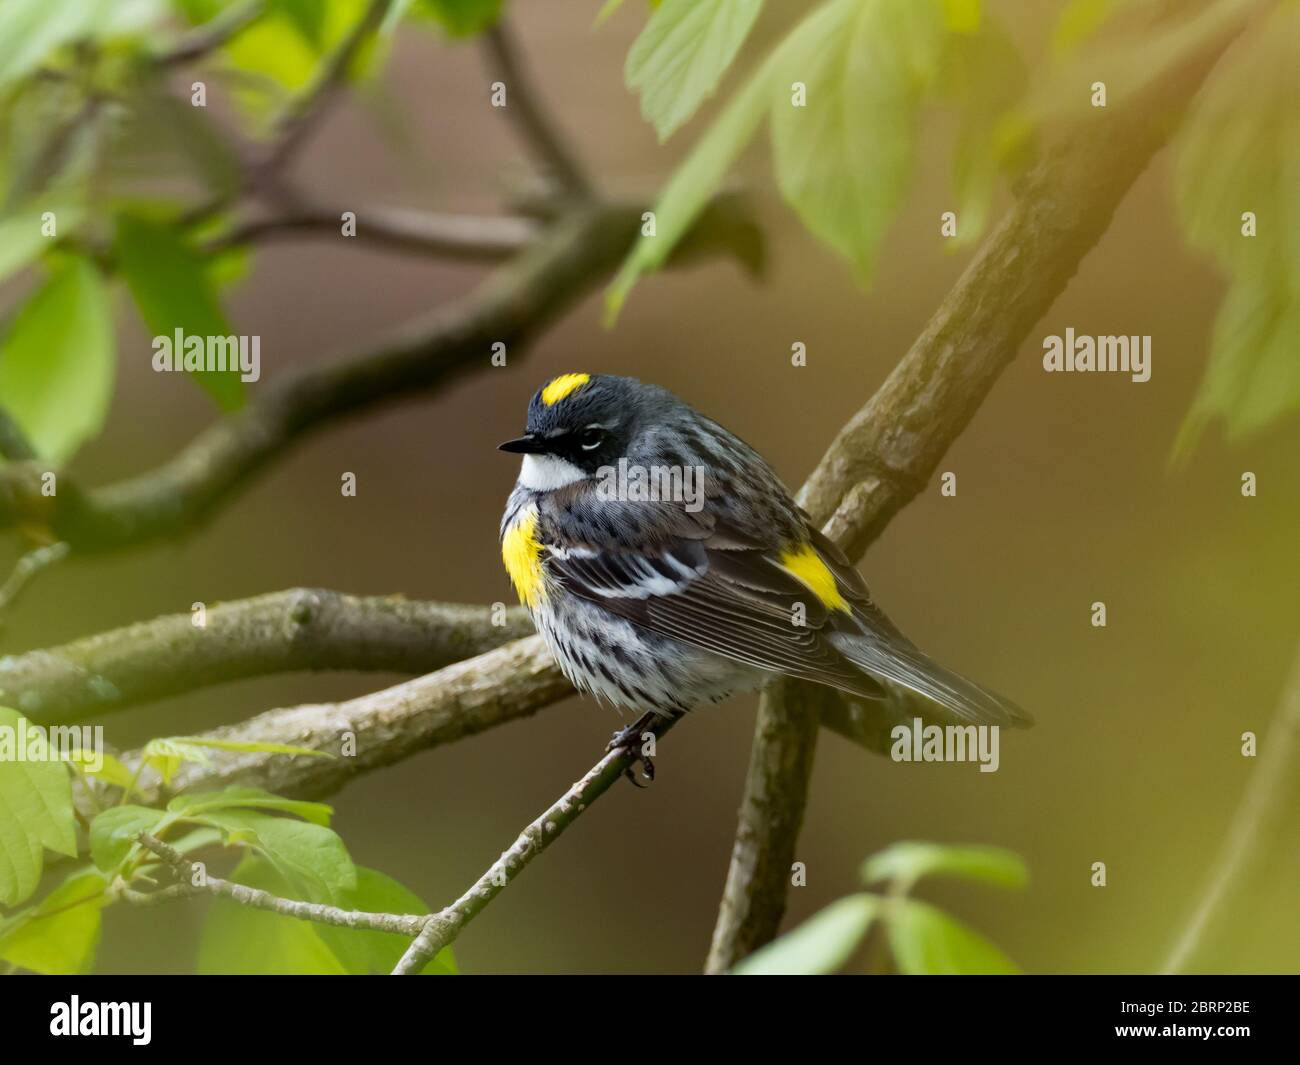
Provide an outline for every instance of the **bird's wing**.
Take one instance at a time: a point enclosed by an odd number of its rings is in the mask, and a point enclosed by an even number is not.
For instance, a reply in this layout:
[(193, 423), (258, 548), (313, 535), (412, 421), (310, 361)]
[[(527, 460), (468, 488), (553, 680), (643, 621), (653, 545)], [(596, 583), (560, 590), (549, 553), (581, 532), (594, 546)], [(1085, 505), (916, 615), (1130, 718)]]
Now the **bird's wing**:
[(831, 610), (774, 552), (759, 545), (740, 530), (720, 528), (712, 521), (710, 530), (700, 529), (693, 535), (661, 535), (614, 548), (598, 548), (590, 544), (546, 544), (545, 565), (549, 576), (565, 590), (649, 630), (754, 667), (829, 685), (865, 698), (883, 698), (883, 687), (841, 655), (828, 641)]
[(913, 691), (965, 723), (1028, 724), (1029, 716), (1013, 704), (934, 662), (907, 639), (872, 601), (864, 581), (835, 544), (812, 527), (804, 543), (780, 549), (760, 543), (757, 537), (713, 519), (693, 529), (679, 523), (673, 535), (636, 536), (624, 521), (617, 548), (599, 548), (589, 544), (547, 545), (546, 570), (566, 591), (652, 631), (754, 667), (834, 687), (861, 697), (877, 699), (888, 696), (884, 683)]

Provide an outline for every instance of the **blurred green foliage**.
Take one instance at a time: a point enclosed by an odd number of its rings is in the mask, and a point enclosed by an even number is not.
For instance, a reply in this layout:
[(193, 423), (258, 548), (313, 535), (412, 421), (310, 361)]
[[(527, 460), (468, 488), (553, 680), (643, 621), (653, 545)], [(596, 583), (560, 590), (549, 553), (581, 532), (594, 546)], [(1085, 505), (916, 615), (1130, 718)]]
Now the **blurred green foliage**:
[[(957, 115), (953, 161), (957, 248), (975, 242), (987, 226), (999, 175), (1022, 168), (1036, 127), (1094, 117), (1089, 97), (1094, 81), (1106, 82), (1110, 109), (1122, 104), (1226, 29), (1255, 19), (1198, 96), (1177, 140), (1177, 181), (1181, 225), (1188, 242), (1213, 252), (1232, 279), (1210, 345), (1210, 366), (1175, 448), (1184, 457), (1206, 425), (1219, 420), (1232, 440), (1260, 430), (1300, 407), (1300, 240), (1299, 83), (1300, 7), (1277, 0), (1216, 0), (1175, 11), (1147, 0), (1073, 0), (1063, 6), (1051, 42), (1052, 61), (1031, 92), (1024, 62), (1008, 35), (979, 0), (826, 0), (791, 30), (738, 90), (664, 187), (655, 206), (656, 230), (642, 235), (606, 294), (611, 325), (641, 275), (661, 268), (766, 117), (771, 123), (775, 178), (782, 194), (813, 235), (848, 260), (864, 285), (872, 277), (882, 240), (909, 187), (922, 109), (926, 103), (946, 103)], [(691, 116), (730, 66), (756, 14), (746, 7), (744, 20), (706, 17), (711, 6), (670, 3), (653, 13), (628, 58), (627, 87), (641, 91), (643, 112), (664, 138)], [(689, 52), (667, 53), (689, 18), (704, 36)], [(1246, 232), (1246, 211), (1258, 218), (1258, 235)]]
[(740, 963), (734, 971), (739, 975), (813, 974), (838, 972), (854, 955), (875, 923), (881, 925), (897, 971), (907, 975), (1017, 974), (1020, 970), (997, 946), (950, 915), (909, 895), (916, 883), (926, 877), (947, 876), (1014, 889), (1024, 888), (1029, 877), (1020, 857), (1001, 848), (952, 845), (907, 841), (895, 844), (865, 861), (861, 873), (864, 885), (886, 882), (887, 893), (860, 892), (839, 900)]
[[(931, 106), (952, 111), (957, 246), (975, 242), (988, 224), (1001, 176), (1024, 166), (1037, 128), (1093, 119), (1086, 88), (1099, 76), (1109, 81), (1115, 108), (1236, 19), (1256, 18), (1194, 100), (1175, 142), (1178, 215), (1186, 240), (1214, 257), (1230, 281), (1210, 345), (1209, 368), (1176, 446), (1183, 455), (1213, 422), (1235, 439), (1260, 431), (1300, 405), (1300, 5), (1282, 0), (1212, 0), (1162, 23), (1166, 6), (1143, 0), (1074, 0), (1062, 6), (1045, 69), (1035, 85), (1017, 46), (981, 0), (825, 0), (796, 22), (742, 79), (661, 191), (655, 233), (638, 241), (608, 294), (613, 315), (642, 275), (661, 267), (764, 122), (770, 123), (775, 183), (811, 233), (870, 280), (889, 227), (911, 185), (921, 122)], [(22, 293), (0, 328), (0, 400), (44, 458), (64, 463), (100, 431), (111, 403), (116, 371), (114, 289), (119, 282), (155, 334), (230, 335), (221, 287), (247, 267), (247, 253), (217, 247), (245, 177), (239, 155), (192, 100), (175, 97), (164, 57), (243, 6), (231, 0), (5, 0), (0, 6), (0, 277)], [(47, 851), (77, 856), (69, 774), (91, 772), (76, 759), (65, 762), (0, 761), (0, 905), (0, 959), (37, 972), (81, 972), (92, 966), (104, 908), (120, 902), (122, 886), (150, 876), (158, 863), (134, 841), (140, 830), (163, 835), (185, 854), (220, 847), (236, 851), (236, 878), (286, 896), (360, 909), (425, 912), (420, 900), (381, 874), (354, 865), (325, 808), (239, 788), (212, 796), (180, 796), (163, 809), (124, 805), (101, 812), (90, 825), (91, 860), (32, 905)], [(863, 880), (890, 882), (888, 892), (852, 894), (749, 960), (740, 971), (831, 971), (845, 964), (878, 921), (904, 972), (1001, 972), (1015, 967), (984, 938), (909, 893), (920, 878), (945, 874), (1012, 887), (1024, 884), (1024, 865), (1001, 851), (907, 843), (868, 861)], [(367, 10), (366, 0), (267, 0), (262, 14), (205, 56), (201, 78), (236, 101), (240, 137), (259, 146), (316, 81)], [(625, 78), (661, 139), (671, 136), (703, 108), (739, 60), (762, 7), (761, 0), (667, 0), (634, 7), (647, 24), (626, 58)], [(319, 927), (221, 902), (214, 906), (199, 957), (204, 971), (387, 972), (404, 946), (399, 936)], [(473, 37), (496, 24), (505, 0), (393, 0), (378, 35), (345, 71), (356, 82), (380, 71), (398, 26), (423, 24), (451, 38)], [(146, 767), (167, 779), (182, 761), (203, 761), (205, 740), (167, 736), (146, 746)], [(234, 375), (193, 374), (224, 411), (243, 403), (243, 385)], [(135, 779), (111, 757), (96, 774), (131, 795)], [(0, 725), (16, 726), (19, 714), (0, 707)], [(447, 953), (429, 971), (455, 971)]]
[[(355, 865), (340, 837), (330, 827), (332, 808), (322, 803), (286, 799), (255, 788), (233, 787), (217, 792), (179, 794), (163, 808), (128, 804), (137, 780), (109, 757), (99, 775), (122, 788), (122, 802), (99, 812), (90, 823), (88, 837), (91, 865), (75, 869), (40, 901), (0, 917), (0, 961), (38, 973), (67, 974), (89, 971), (93, 966), (105, 909), (121, 902), (127, 892), (155, 887), (163, 865), (136, 840), (141, 832), (166, 840), (181, 854), (220, 859), (222, 849), (235, 851), (234, 881), (287, 898), (368, 912), (421, 915), (431, 911), (408, 889), (381, 873)], [(8, 750), (0, 761), (0, 904), (12, 908), (25, 903), (37, 889), (46, 848), (74, 859), (78, 854), (71, 774), (89, 774), (89, 759), (48, 757), (48, 740), (15, 711), (0, 706), (0, 725), (11, 735), (29, 737), (21, 753)], [(199, 951), (199, 969), (204, 972), (388, 973), (393, 969), (409, 941), (392, 933), (326, 926), (222, 901), (210, 909)], [(146, 743), (141, 766), (168, 781), (181, 762), (207, 762), (205, 747), (290, 756), (321, 756), (321, 752), (275, 744), (219, 741), (200, 737), (169, 737)], [(450, 949), (440, 952), (423, 971), (432, 975), (457, 972)]]

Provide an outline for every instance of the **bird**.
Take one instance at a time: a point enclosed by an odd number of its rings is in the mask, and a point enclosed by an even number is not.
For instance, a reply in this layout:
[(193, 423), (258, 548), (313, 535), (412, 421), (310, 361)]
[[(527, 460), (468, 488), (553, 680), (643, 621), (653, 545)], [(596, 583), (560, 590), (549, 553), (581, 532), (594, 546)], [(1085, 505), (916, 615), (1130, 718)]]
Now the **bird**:
[(1032, 719), (1016, 704), (932, 660), (904, 636), (872, 599), (866, 583), (836, 544), (817, 528), (756, 449), (664, 388), (629, 377), (573, 371), (551, 379), (532, 396), (524, 434), (499, 445), (499, 450), (523, 456), (517, 481), (508, 497), (500, 528), (502, 558), (511, 583), (564, 674), (580, 690), (641, 716), (635, 724), (616, 733), (609, 747), (633, 748), (644, 727), (786, 676), (831, 687), (856, 700), (884, 700), (896, 706), (921, 706), (927, 721), (1025, 727)]

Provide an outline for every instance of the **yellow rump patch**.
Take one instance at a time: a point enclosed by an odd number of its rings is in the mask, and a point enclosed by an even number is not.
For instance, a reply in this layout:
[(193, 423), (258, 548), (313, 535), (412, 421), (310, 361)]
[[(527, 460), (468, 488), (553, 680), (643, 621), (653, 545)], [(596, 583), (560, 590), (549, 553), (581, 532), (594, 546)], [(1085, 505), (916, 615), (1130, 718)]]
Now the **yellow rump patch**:
[(779, 563), (810, 590), (825, 607), (850, 613), (851, 608), (838, 589), (835, 577), (812, 545), (804, 544), (784, 550)]
[(536, 507), (530, 507), (506, 530), (502, 543), (502, 555), (505, 566), (521, 602), (532, 609), (545, 600), (547, 592), (541, 559), (542, 545), (536, 538), (537, 512)]
[(553, 405), (569, 395), (590, 381), (590, 375), (586, 373), (570, 373), (556, 377), (547, 384), (542, 391), (541, 396), (542, 402), (547, 406)]

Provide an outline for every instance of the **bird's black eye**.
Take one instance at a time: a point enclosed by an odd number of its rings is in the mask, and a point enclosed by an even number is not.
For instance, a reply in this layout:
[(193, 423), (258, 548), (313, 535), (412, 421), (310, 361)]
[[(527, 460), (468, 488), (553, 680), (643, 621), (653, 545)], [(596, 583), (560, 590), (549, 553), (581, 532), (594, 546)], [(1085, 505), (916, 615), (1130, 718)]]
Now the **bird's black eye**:
[(604, 430), (597, 427), (588, 427), (579, 434), (578, 441), (583, 450), (594, 450), (604, 442), (605, 436)]

